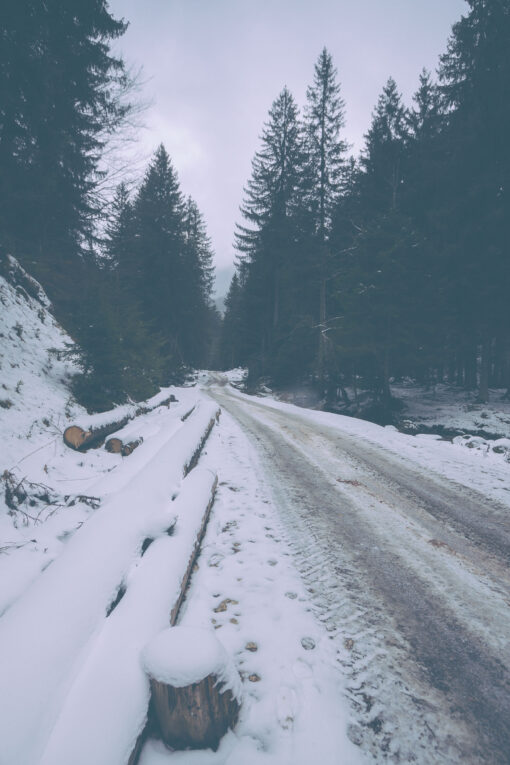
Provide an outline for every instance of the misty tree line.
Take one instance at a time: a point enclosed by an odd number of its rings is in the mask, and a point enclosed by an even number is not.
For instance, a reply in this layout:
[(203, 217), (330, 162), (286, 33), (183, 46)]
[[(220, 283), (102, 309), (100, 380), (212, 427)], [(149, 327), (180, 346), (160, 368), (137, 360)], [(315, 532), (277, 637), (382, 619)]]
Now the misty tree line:
[(182, 379), (185, 368), (207, 365), (210, 355), (210, 333), (220, 320), (211, 304), (212, 274), (212, 251), (201, 214), (192, 199), (183, 197), (174, 168), (163, 146), (158, 149), (132, 197), (121, 183), (111, 206), (111, 187), (117, 168), (106, 171), (110, 156), (136, 113), (135, 84), (122, 59), (112, 54), (111, 44), (125, 32), (127, 24), (112, 17), (104, 0), (3, 0), (0, 29), (0, 259), (10, 252), (43, 284), (53, 302), (58, 319), (80, 344), (75, 350), (83, 373), (74, 380), (75, 395), (91, 409), (102, 409), (131, 396), (140, 400), (156, 391), (158, 386)]
[(221, 361), (224, 368), (246, 364), (253, 380), (265, 375), (281, 386), (312, 379), (328, 398), (356, 396), (358, 388), (368, 390), (386, 407), (391, 406), (390, 380), (410, 377), (427, 385), (442, 380), (478, 391), (481, 402), (488, 399), (489, 386), (510, 388), (510, 328), (508, 302), (510, 279), (510, 6), (507, 0), (468, 0), (469, 12), (453, 27), (446, 53), (440, 57), (437, 82), (423, 70), (411, 107), (405, 107), (394, 79), (389, 79), (378, 100), (360, 157), (350, 157), (344, 134), (344, 105), (331, 55), (324, 49), (318, 60), (302, 117), (291, 93), (285, 87), (271, 107), (247, 184), (237, 234), (238, 265), (227, 298), (221, 345)]

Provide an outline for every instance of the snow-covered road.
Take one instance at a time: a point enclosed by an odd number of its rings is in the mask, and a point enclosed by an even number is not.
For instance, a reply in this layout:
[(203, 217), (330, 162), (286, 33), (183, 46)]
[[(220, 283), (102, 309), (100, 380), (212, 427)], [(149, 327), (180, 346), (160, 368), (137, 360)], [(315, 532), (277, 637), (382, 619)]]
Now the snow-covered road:
[(454, 461), (444, 471), (449, 479), (423, 462), (367, 437), (357, 437), (341, 418), (243, 396), (230, 388), (220, 376), (212, 376), (206, 391), (235, 418), (256, 445), (299, 567), (323, 622), (338, 642), (340, 660), (348, 677), (348, 693), (359, 723), (351, 729), (350, 737), (377, 761), (433, 763), (510, 763), (510, 608), (510, 525), (508, 508), (473, 488), (477, 480), (472, 470), (466, 481), (451, 481)]

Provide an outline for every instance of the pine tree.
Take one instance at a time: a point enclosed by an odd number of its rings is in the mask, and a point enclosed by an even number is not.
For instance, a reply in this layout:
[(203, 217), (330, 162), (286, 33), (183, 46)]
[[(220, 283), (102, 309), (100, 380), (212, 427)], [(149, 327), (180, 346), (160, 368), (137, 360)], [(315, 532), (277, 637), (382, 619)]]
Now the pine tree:
[(169, 374), (186, 361), (179, 340), (179, 319), (185, 299), (182, 291), (184, 279), (183, 251), (184, 247), (184, 201), (180, 190), (176, 172), (164, 147), (160, 144), (151, 162), (133, 204), (134, 226), (134, 260), (133, 287), (140, 302), (145, 319), (154, 330), (162, 334), (166, 340), (167, 367)]
[(340, 95), (340, 87), (337, 81), (337, 74), (330, 53), (324, 47), (315, 66), (314, 81), (307, 91), (307, 105), (305, 113), (305, 126), (307, 157), (307, 167), (306, 180), (309, 192), (309, 202), (315, 222), (318, 293), (319, 347), (318, 365), (319, 379), (323, 382), (326, 369), (327, 325), (327, 286), (331, 268), (331, 253), (328, 244), (333, 212), (342, 188), (342, 171), (344, 166), (347, 144), (341, 137), (341, 131), (344, 126), (344, 103)]
[(129, 109), (120, 95), (129, 82), (122, 60), (111, 54), (109, 43), (123, 34), (128, 24), (113, 18), (103, 0), (91, 0), (85, 3), (74, 0), (49, 0), (43, 3), (32, 0), (6, 0), (2, 5), (2, 44), (0, 48), (0, 80), (2, 95), (0, 110), (0, 227), (3, 244), (14, 254), (39, 267), (51, 292), (52, 276), (76, 256), (83, 244), (90, 238), (97, 213), (96, 195), (99, 163), (108, 135), (122, 123)]
[(252, 175), (245, 190), (245, 200), (241, 210), (248, 225), (238, 226), (237, 247), (244, 259), (245, 279), (243, 298), (247, 323), (245, 337), (253, 375), (271, 373), (271, 364), (283, 325), (288, 322), (293, 311), (293, 280), (299, 255), (296, 245), (296, 223), (301, 193), (303, 158), (303, 144), (296, 103), (285, 87), (271, 107), (261, 138), (262, 146), (255, 156), (252, 165)]
[(134, 219), (133, 208), (126, 184), (122, 181), (117, 188), (111, 206), (111, 214), (106, 229), (106, 235), (104, 245), (104, 251), (108, 259), (110, 267), (120, 273), (122, 277), (126, 278), (129, 270), (127, 263), (133, 250), (134, 230), (133, 231)]
[(468, 0), (470, 11), (453, 28), (446, 53), (441, 59), (440, 73), (443, 97), (448, 108), (449, 202), (448, 209), (451, 232), (447, 250), (450, 275), (450, 299), (457, 307), (457, 332), (461, 344), (471, 348), (472, 357), (479, 345), (481, 353), (480, 380), (480, 400), (487, 400), (493, 345), (510, 350), (507, 316), (507, 285), (510, 281), (509, 261), (507, 252), (510, 235), (510, 150), (508, 140), (510, 127), (510, 8), (505, 0)]
[(369, 130), (365, 137), (366, 142), (361, 161), (364, 172), (362, 183), (365, 207), (370, 215), (398, 209), (404, 180), (407, 136), (407, 114), (394, 80), (389, 78), (379, 99), (372, 117), (372, 122)]
[(232, 278), (227, 296), (225, 300), (225, 313), (223, 319), (221, 332), (219, 365), (223, 369), (231, 369), (243, 365), (245, 361), (243, 337), (242, 306), (242, 288), (238, 272), (236, 271)]
[(185, 203), (183, 226), (184, 243), (183, 256), (183, 276), (182, 293), (185, 298), (179, 320), (179, 346), (183, 348), (186, 361), (194, 366), (208, 366), (211, 358), (211, 346), (216, 329), (215, 312), (211, 299), (213, 287), (214, 275), (212, 243), (207, 233), (203, 217), (193, 199), (189, 196)]
[[(412, 329), (415, 325), (413, 302), (416, 298), (416, 271), (421, 251), (421, 241), (411, 220), (402, 213), (400, 206), (405, 177), (405, 166), (407, 147), (407, 116), (394, 81), (390, 78), (377, 103), (362, 155), (360, 172), (353, 166), (350, 184), (337, 212), (345, 231), (343, 252), (336, 284), (338, 292), (337, 299), (342, 318), (334, 337), (342, 350), (341, 354), (347, 361), (351, 374), (356, 374), (361, 368), (387, 413), (391, 407), (390, 375), (403, 371), (412, 351)], [(348, 217), (356, 221), (354, 228), (345, 228)], [(338, 223), (335, 234), (337, 242), (342, 230)]]

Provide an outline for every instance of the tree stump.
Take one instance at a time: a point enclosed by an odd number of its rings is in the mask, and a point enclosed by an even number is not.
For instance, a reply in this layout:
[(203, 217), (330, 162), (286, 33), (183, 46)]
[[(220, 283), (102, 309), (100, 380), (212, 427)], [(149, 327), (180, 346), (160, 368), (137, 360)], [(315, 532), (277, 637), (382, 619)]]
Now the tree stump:
[(143, 663), (151, 684), (151, 701), (162, 739), (172, 749), (197, 749), (210, 748), (216, 751), (223, 735), (236, 723), (239, 711), (240, 687), (239, 677), (224, 648), (212, 631), (185, 627), (173, 627), (162, 632), (147, 645), (143, 654)]

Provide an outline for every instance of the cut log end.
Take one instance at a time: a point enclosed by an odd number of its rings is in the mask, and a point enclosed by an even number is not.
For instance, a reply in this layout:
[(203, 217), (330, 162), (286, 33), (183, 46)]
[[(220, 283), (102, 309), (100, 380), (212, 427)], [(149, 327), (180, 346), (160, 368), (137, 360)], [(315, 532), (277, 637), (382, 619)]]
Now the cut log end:
[(150, 679), (152, 704), (161, 737), (170, 748), (182, 750), (187, 748), (198, 749), (210, 748), (216, 751), (224, 734), (236, 724), (239, 712), (240, 685), (239, 677), (223, 647), (214, 634), (208, 630), (173, 627), (159, 634), (144, 650), (144, 667)]
[(123, 443), (121, 439), (117, 438), (111, 438), (106, 441), (105, 446), (106, 451), (113, 453), (121, 453), (123, 447)]
[(69, 427), (64, 431), (63, 438), (64, 441), (67, 446), (75, 450), (79, 450), (85, 446), (90, 438), (91, 434), (91, 431), (86, 431), (78, 426), (74, 425)]
[(143, 438), (140, 437), (126, 444), (123, 443), (121, 439), (115, 437), (107, 440), (105, 444), (105, 448), (108, 452), (121, 454), (124, 457), (128, 456), (143, 442)]
[(137, 447), (143, 443), (143, 438), (139, 436), (139, 438), (132, 441), (122, 446), (121, 452), (123, 457), (129, 456)]

